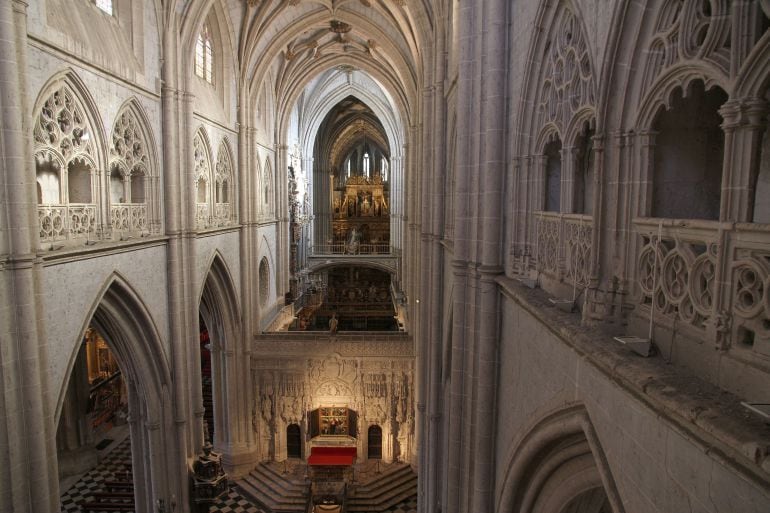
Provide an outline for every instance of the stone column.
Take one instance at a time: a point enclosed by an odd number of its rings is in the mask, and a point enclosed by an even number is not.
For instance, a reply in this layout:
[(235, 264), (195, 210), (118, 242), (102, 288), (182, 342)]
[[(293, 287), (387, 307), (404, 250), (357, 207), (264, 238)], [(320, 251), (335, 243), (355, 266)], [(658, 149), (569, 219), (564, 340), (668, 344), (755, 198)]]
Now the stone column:
[(401, 204), (403, 191), (401, 185), (403, 178), (403, 153), (391, 157), (390, 178), (389, 177), (390, 189), (390, 203), (389, 207), (391, 236), (390, 234), (390, 244), (392, 248), (400, 250), (403, 246), (403, 214)]
[[(169, 328), (171, 353), (169, 357), (174, 380), (172, 388), (173, 418), (175, 435), (168, 438), (175, 441), (176, 447), (166, 448), (170, 464), (177, 469), (172, 475), (178, 476), (187, 466), (187, 457), (196, 454), (198, 442), (188, 431), (189, 389), (187, 366), (185, 357), (190, 340), (185, 323), (184, 283), (186, 279), (184, 267), (184, 221), (185, 189), (182, 182), (184, 175), (180, 158), (186, 146), (180, 142), (185, 133), (180, 113), (184, 112), (183, 92), (178, 89), (178, 28), (173, 20), (164, 32), (164, 49), (162, 74), (164, 82), (161, 92), (163, 156), (163, 182), (166, 235), (168, 239), (167, 255)], [(187, 504), (189, 483), (185, 476), (170, 479), (169, 492), (178, 498), (182, 511)], [(132, 429), (132, 436), (138, 433), (140, 429)], [(186, 199), (194, 202), (194, 198)]]
[(253, 336), (255, 329), (253, 323), (254, 304), (259, 302), (256, 299), (258, 264), (255, 252), (254, 236), (256, 229), (256, 219), (251, 198), (260, 195), (254, 179), (255, 173), (250, 152), (255, 142), (256, 129), (249, 125), (251, 106), (248, 88), (240, 86), (238, 147), (239, 205), (240, 232), (241, 294), (241, 330), (239, 335), (242, 345), (238, 365), (239, 383), (242, 389), (239, 406), (240, 416), (241, 441), (244, 445), (244, 461), (252, 465), (258, 461), (256, 437), (252, 424), (252, 410), (255, 394), (255, 385), (252, 380), (251, 363), (251, 352)]
[(468, 467), (464, 445), (464, 428), (469, 412), (467, 408), (464, 381), (470, 380), (466, 328), (466, 313), (469, 306), (468, 295), (470, 291), (468, 263), (471, 253), (469, 238), (474, 230), (471, 208), (471, 172), (473, 163), (471, 158), (472, 122), (475, 105), (472, 97), (474, 82), (473, 72), (475, 53), (475, 11), (479, 8), (475, 3), (465, 2), (460, 5), (458, 19), (462, 19), (458, 45), (460, 49), (457, 91), (457, 160), (455, 198), (455, 226), (454, 257), (452, 261), (454, 288), (452, 310), (452, 334), (449, 417), (448, 422), (446, 496), (443, 502), (445, 513), (459, 513), (464, 510), (461, 502), (465, 486), (463, 475), (467, 476)]
[(575, 213), (576, 163), (578, 148), (564, 146), (561, 151), (561, 176), (560, 199), (560, 213)]
[(277, 225), (276, 269), (276, 291), (281, 304), (283, 304), (284, 294), (289, 291), (290, 283), (290, 273), (289, 269), (291, 237), (288, 199), (288, 178), (287, 174), (288, 160), (288, 146), (281, 144), (276, 147), (274, 178), (274, 193), (275, 217)]
[[(444, 87), (446, 72), (446, 46), (445, 33), (441, 31), (435, 42), (434, 61), (434, 92), (430, 108), (432, 129), (427, 131), (432, 134), (429, 170), (431, 174), (423, 193), (433, 201), (424, 201), (429, 207), (428, 215), (423, 224), (427, 255), (425, 259), (429, 271), (427, 290), (423, 294), (424, 309), (423, 319), (427, 328), (423, 336), (425, 349), (422, 354), (427, 366), (427, 388), (423, 394), (429, 409), (417, 408), (427, 436), (418, 438), (417, 443), (423, 446), (421, 453), (426, 456), (420, 467), (421, 474), (428, 478), (420, 480), (424, 484), (419, 497), (418, 510), (428, 513), (435, 513), (439, 510), (444, 469), (442, 465), (443, 404), (442, 397), (442, 346), (448, 338), (443, 331), (442, 320), (445, 314), (444, 299), (445, 293), (443, 264), (445, 260), (442, 242), (446, 201), (445, 185), (451, 178), (452, 170), (447, 169), (446, 124), (446, 101)], [(436, 23), (441, 27), (445, 25), (447, 19), (443, 17)]]
[(3, 122), (0, 129), (3, 190), (2, 202), (8, 207), (2, 218), (2, 247), (5, 253), (5, 269), (0, 276), (0, 294), (7, 295), (2, 302), (11, 308), (0, 315), (4, 345), (0, 360), (3, 377), (0, 405), (4, 411), (0, 424), (0, 458), (4, 463), (0, 472), (0, 504), (15, 512), (58, 511), (58, 479), (55, 458), (55, 420), (48, 387), (46, 369), (48, 360), (47, 349), (38, 331), (40, 325), (37, 300), (40, 294), (39, 283), (40, 264), (34, 251), (38, 247), (36, 182), (29, 143), (31, 131), (26, 95), (27, 2), (22, 0), (0, 3), (0, 109)]
[(545, 197), (547, 193), (545, 186), (545, 180), (547, 160), (546, 155), (536, 155), (531, 158), (530, 180), (528, 190), (531, 197), (528, 201), (528, 205), (531, 209), (522, 214), (528, 216), (529, 232), (528, 240), (533, 253), (533, 260), (535, 268), (538, 272), (542, 269), (544, 264), (540, 261), (538, 236), (539, 238), (539, 221), (534, 212), (544, 211), (546, 204)]
[(767, 126), (766, 117), (768, 110), (767, 102), (761, 98), (748, 98), (739, 100), (729, 100), (719, 111), (724, 119), (722, 126), (725, 133), (720, 215), (721, 221), (752, 222), (757, 178), (761, 156), (762, 137)]
[(502, 265), (503, 188), (505, 171), (505, 144), (507, 77), (508, 0), (491, 0), (483, 3), (483, 38), (482, 67), (484, 71), (482, 132), (480, 174), (484, 181), (479, 197), (482, 223), (480, 246), (477, 251), (480, 256), (479, 279), (480, 302), (478, 316), (479, 331), (478, 335), (476, 368), (478, 373), (475, 397), (475, 431), (474, 486), (471, 511), (494, 511), (493, 495), (495, 483), (495, 455), (494, 444), (495, 424), (489, 420), (496, 418), (496, 391), (498, 367), (498, 349), (500, 314), (500, 296), (495, 278), (503, 272)]
[(331, 229), (331, 221), (333, 214), (333, 209), (331, 205), (333, 190), (331, 183), (333, 175), (332, 170), (328, 169), (322, 164), (310, 171), (312, 178), (312, 191), (314, 224), (314, 233), (312, 239), (314, 245), (323, 245), (327, 243), (327, 240), (332, 238)]

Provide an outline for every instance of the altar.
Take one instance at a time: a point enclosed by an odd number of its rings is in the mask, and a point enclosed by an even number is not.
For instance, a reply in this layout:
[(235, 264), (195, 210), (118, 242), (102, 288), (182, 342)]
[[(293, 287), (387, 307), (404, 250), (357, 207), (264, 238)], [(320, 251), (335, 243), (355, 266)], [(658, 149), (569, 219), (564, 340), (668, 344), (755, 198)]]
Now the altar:
[(357, 455), (357, 448), (354, 446), (312, 446), (311, 453), (307, 463), (311, 466), (352, 466), (355, 462)]

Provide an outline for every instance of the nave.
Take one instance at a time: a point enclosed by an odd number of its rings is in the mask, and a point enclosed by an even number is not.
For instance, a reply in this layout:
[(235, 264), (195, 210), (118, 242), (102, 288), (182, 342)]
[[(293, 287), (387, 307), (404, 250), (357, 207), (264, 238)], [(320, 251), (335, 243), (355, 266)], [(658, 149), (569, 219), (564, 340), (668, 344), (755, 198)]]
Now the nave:
[[(94, 505), (93, 512), (106, 511), (133, 511), (133, 484), (129, 486), (131, 469), (131, 452), (130, 439), (127, 432), (122, 433), (126, 437), (121, 441), (113, 440), (103, 460), (96, 466), (79, 477), (61, 496), (61, 513), (74, 513), (88, 511), (84, 505), (100, 503), (104, 510)], [(233, 486), (225, 498), (209, 508), (209, 513), (266, 513), (239, 494)]]

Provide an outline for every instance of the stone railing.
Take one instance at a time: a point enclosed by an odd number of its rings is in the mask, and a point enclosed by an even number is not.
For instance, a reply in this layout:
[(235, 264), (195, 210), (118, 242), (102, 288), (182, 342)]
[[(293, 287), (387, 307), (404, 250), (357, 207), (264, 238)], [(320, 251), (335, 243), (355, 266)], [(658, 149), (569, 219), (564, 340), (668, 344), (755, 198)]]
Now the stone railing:
[(636, 271), (640, 305), (649, 313), (654, 306), (652, 314), (655, 322), (682, 325), (694, 330), (695, 334), (714, 343), (720, 348), (738, 347), (747, 348), (765, 356), (770, 356), (770, 224), (726, 223), (713, 221), (658, 219), (643, 218), (634, 220), (637, 232), (642, 236), (642, 246), (638, 253)]
[(376, 243), (372, 244), (354, 243), (335, 243), (333, 244), (323, 244), (315, 245), (310, 248), (310, 255), (314, 256), (333, 255), (391, 255), (391, 246), (387, 243)]
[(586, 287), (589, 283), (592, 246), (593, 220), (591, 216), (576, 214), (566, 214), (547, 212), (535, 212), (536, 241), (534, 250), (537, 270), (556, 279), (565, 281), (578, 287)]
[(222, 226), (226, 225), (230, 223), (232, 218), (232, 208), (230, 203), (216, 203), (215, 206), (214, 221), (218, 226)]
[(97, 208), (95, 204), (72, 204), (68, 205), (38, 205), (39, 233), (41, 242), (50, 242), (90, 237), (95, 238), (96, 218)]
[(110, 218), (113, 231), (130, 232), (142, 232), (147, 230), (148, 224), (147, 213), (148, 209), (146, 203), (123, 203), (119, 204), (113, 204), (110, 209)]
[(275, 317), (268, 326), (265, 331), (270, 332), (278, 332), (287, 331), (289, 327), (295, 319), (295, 305), (292, 303), (281, 308)]
[(195, 216), (196, 226), (199, 228), (205, 228), (210, 226), (210, 220), (209, 207), (208, 203), (196, 203), (196, 212)]

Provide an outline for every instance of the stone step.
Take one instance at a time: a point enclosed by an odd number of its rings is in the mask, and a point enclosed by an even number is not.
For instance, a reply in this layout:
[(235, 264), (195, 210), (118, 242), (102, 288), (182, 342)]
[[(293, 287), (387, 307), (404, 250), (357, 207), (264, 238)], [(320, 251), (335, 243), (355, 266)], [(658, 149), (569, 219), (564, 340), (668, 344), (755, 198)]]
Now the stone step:
[(292, 480), (291, 477), (266, 464), (260, 464), (241, 480), (237, 481), (237, 485), (243, 490), (245, 496), (257, 502), (262, 506), (275, 513), (305, 513), (308, 490), (305, 484)]
[(349, 513), (379, 513), (417, 496), (417, 477), (408, 465), (404, 465), (397, 468), (392, 468), (365, 484), (351, 490), (347, 504)]
[(406, 486), (411, 486), (416, 483), (416, 479), (413, 476), (405, 475), (392, 480), (383, 481), (380, 487), (375, 490), (368, 491), (364, 491), (357, 489), (353, 489), (349, 495), (350, 499), (354, 498), (359, 501), (365, 501), (376, 502), (382, 499), (387, 498), (393, 493), (404, 488)]
[(365, 493), (370, 490), (375, 490), (381, 487), (382, 483), (394, 479), (400, 475), (413, 475), (411, 467), (404, 463), (398, 463), (385, 466), (379, 474), (375, 474), (370, 478), (365, 481), (360, 481), (355, 489), (360, 490)]
[(376, 492), (368, 494), (362, 494), (357, 491), (348, 495), (349, 499), (350, 500), (360, 504), (376, 504), (385, 500), (389, 500), (392, 495), (399, 495), (406, 490), (417, 486), (417, 481), (413, 478), (408, 479), (403, 479), (393, 483), (387, 483), (383, 485), (382, 489)]
[(279, 502), (276, 496), (264, 493), (264, 490), (258, 482), (245, 478), (236, 482), (239, 490), (245, 498), (267, 511), (274, 513), (306, 513), (306, 499), (302, 498), (302, 501), (293, 501), (283, 500)]
[(281, 463), (264, 463), (253, 469), (265, 473), (271, 479), (277, 482), (300, 489), (304, 489), (306, 485), (303, 479), (299, 478), (295, 472), (296, 470), (290, 464), (286, 467)]
[(410, 499), (417, 496), (417, 483), (414, 484), (406, 486), (396, 492), (392, 492), (388, 497), (378, 501), (364, 501), (359, 498), (350, 498), (347, 503), (347, 513), (380, 513), (388, 510), (401, 503), (405, 502)]
[(385, 469), (380, 474), (376, 474), (373, 478), (356, 486), (356, 494), (360, 495), (364, 495), (381, 490), (383, 485), (398, 479), (403, 476), (413, 478), (414, 476), (410, 466), (405, 464), (393, 465)]

